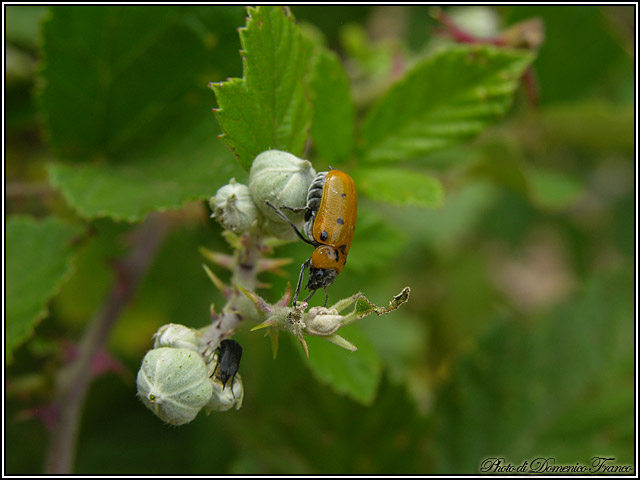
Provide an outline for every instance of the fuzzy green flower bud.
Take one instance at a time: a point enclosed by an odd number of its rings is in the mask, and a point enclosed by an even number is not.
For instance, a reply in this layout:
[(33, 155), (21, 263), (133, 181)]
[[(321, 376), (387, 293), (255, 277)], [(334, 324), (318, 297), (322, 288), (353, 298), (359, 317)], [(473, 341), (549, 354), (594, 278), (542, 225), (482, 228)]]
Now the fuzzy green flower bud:
[(233, 385), (231, 386), (228, 382), (225, 388), (219, 379), (213, 378), (211, 382), (213, 386), (213, 393), (209, 402), (205, 407), (205, 412), (214, 411), (226, 411), (235, 407), (236, 411), (240, 409), (242, 405), (244, 393), (242, 380), (240, 375), (236, 374), (233, 380)]
[(230, 230), (237, 234), (241, 234), (249, 231), (254, 225), (258, 218), (258, 212), (251, 196), (249, 188), (245, 185), (237, 183), (233, 177), (228, 184), (223, 186), (217, 191), (215, 196), (210, 199), (210, 207), (212, 211), (212, 217), (216, 219), (226, 230)]
[(188, 349), (162, 347), (148, 351), (144, 358), (137, 376), (137, 386), (138, 394), (144, 404), (161, 419), (170, 425), (181, 425), (192, 421), (201, 409), (210, 401), (213, 391), (213, 384), (209, 377), (208, 370), (203, 359), (198, 353)]
[[(280, 208), (284, 206), (292, 208), (301, 208), (305, 206), (308, 189), (316, 174), (310, 162), (299, 158), (289, 153), (276, 150), (269, 150), (258, 155), (255, 159), (250, 170), (249, 189), (256, 205), (265, 218), (263, 229), (276, 237), (287, 240), (292, 240), (296, 238), (295, 234), (289, 225), (280, 218), (265, 202), (269, 202), (276, 207)], [(303, 219), (302, 213), (296, 213), (287, 209), (286, 213), (294, 224), (301, 226)]]
[(153, 336), (154, 340), (153, 348), (169, 347), (172, 348), (184, 348), (198, 352), (199, 350), (199, 338), (201, 334), (198, 330), (190, 328), (180, 324), (171, 323), (161, 327)]

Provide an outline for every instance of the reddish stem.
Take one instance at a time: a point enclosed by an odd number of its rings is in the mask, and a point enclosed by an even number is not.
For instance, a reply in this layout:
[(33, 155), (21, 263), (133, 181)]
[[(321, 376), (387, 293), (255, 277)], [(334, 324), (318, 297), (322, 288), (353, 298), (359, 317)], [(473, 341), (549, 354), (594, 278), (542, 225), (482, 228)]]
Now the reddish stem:
[(101, 309), (90, 323), (78, 347), (77, 357), (59, 372), (57, 389), (53, 404), (58, 416), (50, 436), (50, 441), (45, 464), (45, 474), (71, 474), (74, 464), (80, 420), (84, 401), (91, 379), (91, 372), (95, 357), (104, 350), (108, 336), (123, 309), (129, 302), (153, 260), (161, 244), (167, 229), (166, 220), (157, 214), (151, 214), (139, 228), (129, 255), (120, 263), (118, 277)]
[[(477, 44), (489, 44), (501, 47), (507, 46), (508, 44), (504, 37), (500, 35), (492, 37), (480, 38), (462, 29), (456, 23), (448, 14), (443, 11), (438, 9), (434, 17), (438, 21), (445, 27), (436, 30), (437, 34), (450, 36), (456, 43)], [(533, 70), (530, 66), (525, 72), (522, 79), (530, 103), (534, 106), (538, 105), (539, 91), (537, 81)]]

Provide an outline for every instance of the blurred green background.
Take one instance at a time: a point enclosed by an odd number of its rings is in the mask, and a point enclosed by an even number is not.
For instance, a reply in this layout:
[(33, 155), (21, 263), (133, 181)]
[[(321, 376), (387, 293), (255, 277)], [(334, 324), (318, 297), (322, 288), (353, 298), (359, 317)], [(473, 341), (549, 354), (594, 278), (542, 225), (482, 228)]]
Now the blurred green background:
[[(469, 29), (496, 32), (528, 18), (541, 17), (545, 26), (545, 39), (533, 67), (539, 90), (539, 105), (533, 106), (522, 88), (508, 116), (469, 143), (415, 161), (441, 179), (447, 191), (443, 209), (397, 208), (364, 200), (348, 267), (330, 290), (336, 299), (360, 290), (381, 306), (408, 284), (413, 289), (409, 303), (390, 315), (362, 320), (360, 327), (379, 354), (384, 371), (374, 403), (365, 407), (316, 380), (305, 365), (294, 342), (282, 337), (278, 357), (273, 361), (270, 343), (258, 332), (240, 331), (236, 337), (244, 348), (241, 371), (246, 389), (242, 410), (199, 417), (192, 424), (176, 428), (163, 425), (135, 397), (135, 373), (156, 329), (169, 321), (199, 327), (207, 323), (209, 304), (223, 302), (202, 270), (198, 246), (224, 251), (227, 247), (204, 202), (194, 202), (179, 211), (171, 231), (133, 303), (126, 310), (109, 339), (109, 352), (124, 365), (124, 372), (103, 374), (92, 383), (83, 414), (75, 474), (161, 474), (308, 473), (397, 474), (476, 473), (483, 458), (500, 456), (517, 465), (538, 457), (554, 457), (557, 464), (589, 464), (593, 456), (611, 456), (619, 464), (633, 464), (635, 429), (634, 270), (635, 258), (634, 63), (635, 7), (521, 6), (444, 8)], [(30, 413), (50, 400), (62, 355), (62, 340), (77, 340), (114, 280), (109, 261), (124, 253), (123, 235), (133, 227), (104, 217), (90, 221), (93, 236), (83, 245), (72, 274), (50, 305), (51, 312), (6, 368), (6, 474), (40, 473), (47, 445), (47, 428)], [(48, 136), (65, 122), (44, 128), (45, 103), (39, 101), (42, 24), (52, 7), (6, 6), (6, 152), (7, 214), (75, 216), (63, 198), (47, 186), (46, 164), (83, 147), (81, 131), (73, 144), (48, 146)], [(411, 59), (448, 40), (435, 36), (437, 25), (427, 6), (353, 6), (291, 6), (301, 27), (323, 37), (342, 57), (352, 80), (354, 98), (362, 109), (388, 85), (394, 57)], [(203, 76), (170, 85), (191, 90), (209, 150), (194, 153), (205, 160), (217, 158), (210, 195), (233, 176), (244, 182), (247, 177), (215, 135), (220, 132), (211, 110), (216, 100), (205, 84), (243, 74), (236, 28), (245, 24), (243, 7), (196, 7), (210, 21), (201, 36), (213, 35)], [(274, 288), (260, 293), (275, 301), (310, 252), (300, 241), (277, 251), (294, 259), (285, 277), (264, 277)], [(153, 125), (137, 134), (151, 142), (160, 141), (164, 131)], [(106, 149), (132, 155), (125, 140)], [(140, 84), (156, 85), (164, 79), (144, 78)], [(176, 105), (167, 103), (167, 124)]]

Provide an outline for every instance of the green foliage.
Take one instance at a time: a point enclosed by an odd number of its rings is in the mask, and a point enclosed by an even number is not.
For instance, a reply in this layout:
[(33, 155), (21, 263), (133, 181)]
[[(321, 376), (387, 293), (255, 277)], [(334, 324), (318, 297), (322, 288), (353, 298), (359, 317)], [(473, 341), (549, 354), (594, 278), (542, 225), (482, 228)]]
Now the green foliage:
[(8, 5), (5, 10), (7, 18), (6, 27), (7, 38), (20, 45), (31, 47), (35, 47), (35, 41), (37, 37), (39, 28), (39, 21), (47, 12), (46, 7), (42, 6), (24, 6)]
[[(538, 456), (554, 456), (558, 464), (590, 464), (591, 457), (599, 452), (616, 451), (617, 463), (633, 462), (631, 452), (624, 446), (633, 433), (629, 423), (623, 420), (633, 413), (633, 388), (628, 361), (633, 358), (633, 325), (632, 316), (633, 295), (628, 275), (587, 282), (583, 291), (548, 315), (527, 326), (516, 323), (508, 317), (500, 320), (482, 337), (476, 351), (461, 358), (457, 371), (438, 399), (439, 418), (437, 436), (439, 469), (441, 473), (476, 470), (481, 459), (498, 454), (519, 465)], [(585, 436), (584, 431), (596, 433)]]
[(627, 64), (631, 61), (624, 50), (627, 46), (614, 37), (619, 33), (606, 23), (626, 21), (623, 8), (618, 12), (606, 11), (595, 6), (588, 6), (578, 9), (571, 6), (531, 5), (520, 7), (510, 8), (506, 19), (510, 23), (534, 17), (544, 18), (546, 40), (540, 49), (539, 58), (536, 62), (536, 71), (544, 88), (541, 92), (541, 103), (548, 104), (580, 98), (598, 85), (610, 80), (605, 77), (620, 63)]
[(35, 325), (47, 315), (47, 303), (58, 291), (61, 284), (70, 273), (74, 254), (71, 248), (71, 241), (81, 231), (78, 227), (65, 224), (54, 218), (38, 222), (32, 218), (20, 216), (12, 216), (7, 223), (6, 237), (7, 257), (6, 274), (8, 279), (6, 293), (7, 299), (6, 324), (6, 361), (12, 360), (14, 349), (34, 334)]
[(359, 206), (359, 218), (354, 237), (354, 247), (349, 253), (348, 261), (349, 269), (360, 276), (365, 277), (375, 272), (379, 272), (384, 269), (397, 254), (399, 249), (405, 244), (406, 239), (403, 233), (391, 227), (369, 204)]
[(468, 183), (463, 190), (451, 193), (440, 211), (432, 211), (416, 208), (395, 209), (385, 208), (386, 215), (391, 221), (406, 225), (406, 231), (410, 237), (421, 241), (434, 248), (444, 251), (455, 251), (458, 243), (469, 235), (481, 220), (483, 214), (491, 205), (495, 197), (495, 191), (491, 185), (482, 181)]
[(253, 160), (259, 153), (271, 149), (285, 150), (295, 155), (302, 155), (311, 121), (312, 110), (307, 98), (303, 79), (307, 75), (311, 47), (301, 34), (291, 14), (283, 8), (259, 7), (251, 10), (246, 28), (240, 30), (244, 68), (244, 79), (233, 79), (211, 87), (215, 92), (219, 107), (216, 116), (224, 133), (222, 139), (234, 152), (243, 167), (248, 171)]
[(314, 113), (311, 133), (318, 156), (328, 165), (339, 165), (348, 161), (354, 148), (355, 118), (355, 109), (351, 98), (349, 78), (338, 57), (330, 51), (323, 51), (317, 58), (310, 85), (313, 93)]
[[(545, 39), (536, 50), (454, 42), (430, 6), (301, 6), (287, 7), (193, 6), (7, 6), (6, 278), (7, 474), (40, 474), (48, 446), (47, 417), (54, 390), (65, 378), (62, 362), (92, 327), (110, 292), (129, 288), (121, 269), (141, 221), (155, 211), (170, 231), (105, 340), (108, 352), (98, 352), (91, 371), (108, 374), (93, 379), (83, 407), (74, 474), (476, 474), (483, 457), (500, 455), (515, 463), (553, 455), (559, 464), (588, 464), (593, 455), (613, 456), (616, 464), (634, 464), (634, 352), (635, 154), (634, 6), (569, 6), (443, 7), (443, 12), (498, 35), (535, 16), (544, 23)], [(330, 304), (361, 291), (368, 298), (351, 307), (366, 314), (409, 284), (411, 301), (385, 316), (371, 315), (338, 332), (359, 348), (352, 353), (321, 338), (307, 336), (309, 359), (296, 339), (281, 333), (278, 357), (274, 361), (269, 342), (244, 321), (233, 335), (244, 349), (240, 371), (246, 392), (240, 411), (203, 414), (187, 426), (169, 430), (135, 398), (134, 375), (159, 326), (172, 322), (199, 328), (211, 323), (210, 304), (220, 313), (225, 301), (202, 270), (199, 248), (230, 252), (204, 201), (233, 176), (243, 184), (255, 155), (274, 147), (311, 160), (317, 171), (335, 165), (354, 177), (359, 194), (357, 227), (345, 269), (329, 289)], [(258, 294), (276, 303), (313, 250), (306, 243), (294, 242), (276, 247), (276, 254), (294, 261), (259, 274)], [(230, 280), (224, 259), (210, 268), (224, 283)], [(322, 305), (325, 292), (317, 292), (311, 305)]]
[[(376, 351), (366, 337), (357, 326), (353, 325), (339, 330), (349, 341), (358, 346), (358, 352), (351, 352), (330, 343), (324, 339), (313, 337), (307, 338), (309, 357), (306, 361), (314, 375), (340, 393), (344, 394), (366, 405), (370, 405), (374, 400), (381, 377), (381, 363)], [(304, 356), (301, 347), (300, 352)]]
[(116, 219), (140, 220), (147, 211), (181, 207), (186, 201), (209, 196), (214, 185), (223, 183), (226, 178), (218, 175), (228, 160), (218, 147), (213, 119), (206, 106), (205, 76), (214, 72), (209, 58), (225, 46), (224, 37), (218, 38), (206, 31), (213, 25), (232, 27), (236, 11), (218, 8), (191, 10), (175, 6), (164, 6), (152, 9), (136, 6), (93, 6), (80, 9), (69, 6), (54, 7), (43, 29), (44, 43), (44, 66), (41, 73), (44, 83), (41, 95), (42, 110), (45, 115), (52, 145), (61, 160), (90, 163), (85, 166), (58, 166), (51, 169), (52, 181), (82, 216), (110, 216)]
[(355, 171), (354, 175), (359, 191), (372, 199), (398, 206), (415, 206), (436, 208), (442, 205), (444, 193), (441, 183), (436, 179), (418, 172), (393, 168), (373, 167), (371, 168), (361, 168)]
[(571, 205), (577, 200), (583, 192), (583, 187), (579, 182), (567, 176), (556, 173), (552, 171), (537, 170), (531, 177), (531, 184), (534, 197), (543, 205), (552, 208), (564, 208)]
[[(215, 184), (219, 184), (228, 176), (233, 176), (236, 171), (230, 155), (219, 144), (210, 144), (211, 130), (206, 124), (201, 124), (183, 136), (168, 143), (165, 139), (161, 139), (158, 145), (139, 157), (133, 165), (114, 163), (74, 165), (54, 164), (49, 167), (50, 182), (58, 187), (68, 203), (80, 215), (87, 218), (109, 217), (115, 220), (138, 221), (151, 211), (181, 208), (187, 202), (210, 196)], [(188, 162), (176, 156), (182, 152), (189, 152)], [(218, 169), (211, 168), (217, 163), (221, 163)]]
[(406, 160), (454, 145), (468, 139), (488, 126), (510, 106), (513, 94), (524, 71), (533, 60), (532, 55), (526, 52), (474, 46), (448, 47), (421, 61), (378, 102), (369, 111), (362, 124), (362, 157), (365, 162), (385, 162)]

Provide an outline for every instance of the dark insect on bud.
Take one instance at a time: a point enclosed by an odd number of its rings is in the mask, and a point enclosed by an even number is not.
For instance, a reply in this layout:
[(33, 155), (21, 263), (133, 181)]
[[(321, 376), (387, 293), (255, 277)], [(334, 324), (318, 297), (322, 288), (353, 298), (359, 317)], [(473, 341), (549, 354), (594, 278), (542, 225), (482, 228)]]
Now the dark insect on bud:
[(230, 378), (232, 387), (239, 366), (242, 355), (242, 348), (238, 342), (230, 339), (221, 340), (220, 346), (218, 348), (218, 362), (214, 374), (222, 383), (224, 388)]

